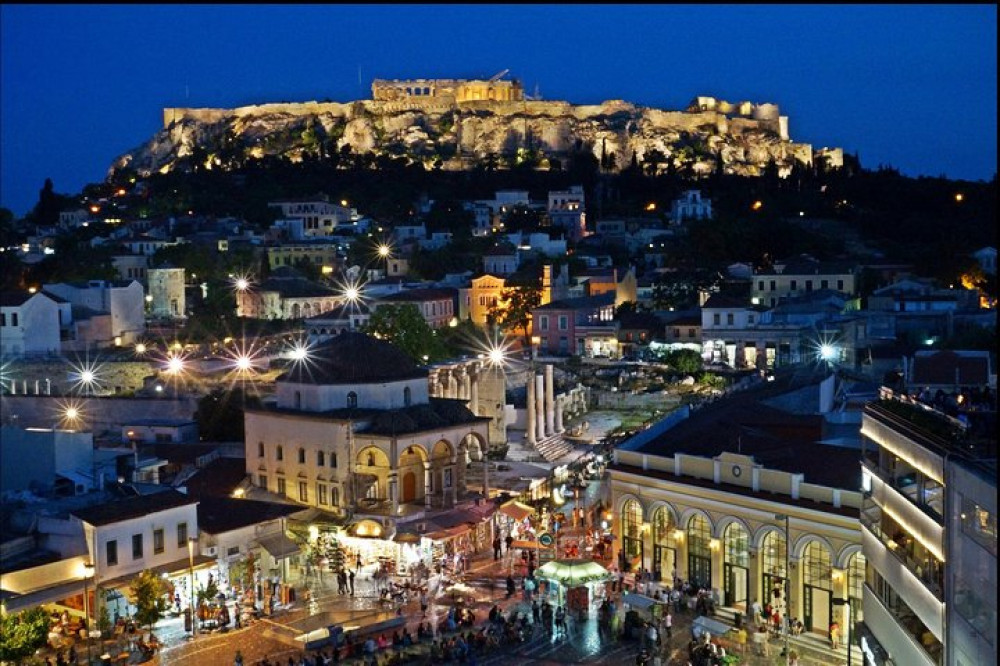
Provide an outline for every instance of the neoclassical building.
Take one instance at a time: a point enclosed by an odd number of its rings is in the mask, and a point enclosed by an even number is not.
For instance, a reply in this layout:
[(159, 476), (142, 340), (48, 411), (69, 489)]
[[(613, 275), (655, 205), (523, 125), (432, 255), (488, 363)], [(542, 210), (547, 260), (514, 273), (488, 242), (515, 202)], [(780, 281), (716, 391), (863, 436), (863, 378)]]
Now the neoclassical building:
[(428, 371), (414, 364), (405, 354), (391, 344), (360, 333), (345, 332), (315, 347), (308, 359), (297, 364), (276, 380), (276, 402), (259, 409), (248, 409), (245, 416), (246, 468), (253, 484), (303, 504), (358, 519), (366, 517), (381, 524), (383, 535), (390, 536), (397, 522), (423, 517), (425, 509), (453, 506), (465, 488), (465, 468), (470, 459), (478, 459), (487, 446), (489, 418), (476, 416), (461, 399), (430, 398), (428, 388)]
[(861, 502), (860, 477), (853, 469), (861, 454), (857, 450), (815, 443), (809, 434), (810, 418), (784, 414), (756, 400), (751, 392), (729, 398), (689, 416), (679, 412), (621, 445), (609, 467), (613, 527), (618, 565), (635, 572), (640, 566), (665, 582), (675, 575), (715, 590), (723, 606), (745, 611), (754, 600), (777, 602), (777, 606), (802, 621), (807, 630), (826, 633), (832, 617), (847, 627), (846, 612), (833, 601), (850, 597), (857, 621), (865, 575), (859, 519)]

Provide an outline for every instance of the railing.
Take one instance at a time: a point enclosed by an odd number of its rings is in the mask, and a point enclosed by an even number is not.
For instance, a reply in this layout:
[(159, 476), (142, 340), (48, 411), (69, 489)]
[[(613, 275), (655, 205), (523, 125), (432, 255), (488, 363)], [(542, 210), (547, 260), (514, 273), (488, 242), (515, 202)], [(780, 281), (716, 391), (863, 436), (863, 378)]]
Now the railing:
[(860, 521), (886, 548), (901, 564), (923, 583), (926, 588), (940, 601), (944, 601), (943, 578), (943, 564), (935, 566), (933, 557), (929, 558), (929, 564), (919, 562), (908, 554), (903, 547), (882, 530), (881, 523), (881, 515), (877, 519), (872, 514), (876, 512), (881, 514), (881, 510), (874, 505), (861, 511)]

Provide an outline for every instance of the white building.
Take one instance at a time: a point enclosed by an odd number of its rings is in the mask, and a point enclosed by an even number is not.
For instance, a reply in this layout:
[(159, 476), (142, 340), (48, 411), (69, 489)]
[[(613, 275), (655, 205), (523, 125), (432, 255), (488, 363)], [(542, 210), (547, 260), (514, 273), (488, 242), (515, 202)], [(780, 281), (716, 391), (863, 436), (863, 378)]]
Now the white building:
[(4, 359), (38, 355), (58, 354), (60, 350), (60, 320), (59, 307), (53, 299), (43, 293), (13, 292), (2, 292), (0, 296), (0, 354)]
[[(0, 492), (21, 491), (34, 487), (53, 488), (59, 475), (66, 479), (73, 479), (78, 471), (90, 474), (93, 466), (94, 454), (92, 433), (58, 429), (22, 428), (5, 425), (0, 428)], [(71, 494), (83, 492), (86, 488), (76, 488), (74, 482)]]
[(347, 201), (343, 201), (338, 204), (330, 202), (328, 195), (319, 195), (315, 197), (271, 202), (267, 206), (274, 208), (280, 208), (283, 217), (287, 219), (301, 219), (303, 223), (303, 235), (307, 237), (330, 235), (339, 225), (348, 224), (352, 225), (360, 219), (356, 208), (347, 207)]
[(110, 339), (97, 341), (100, 344), (117, 344), (128, 345), (133, 343), (145, 332), (144, 294), (142, 285), (137, 281), (111, 281), (93, 280), (85, 283), (59, 283), (43, 285), (44, 290), (68, 301), (74, 306), (82, 307), (97, 312), (110, 314), (111, 322)]
[(703, 198), (700, 190), (687, 190), (680, 197), (672, 202), (670, 212), (670, 220), (674, 223), (679, 223), (689, 219), (710, 219), (712, 216), (712, 208), (711, 199)]
[(151, 305), (151, 315), (156, 318), (182, 319), (186, 317), (185, 286), (185, 268), (162, 267), (148, 270), (149, 294), (152, 298)]

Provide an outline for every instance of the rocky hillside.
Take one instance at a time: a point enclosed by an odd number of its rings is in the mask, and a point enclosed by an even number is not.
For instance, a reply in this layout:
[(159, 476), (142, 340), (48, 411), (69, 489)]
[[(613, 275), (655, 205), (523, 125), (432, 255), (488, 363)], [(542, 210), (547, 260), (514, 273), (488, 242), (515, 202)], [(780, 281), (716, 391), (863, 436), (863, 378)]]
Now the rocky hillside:
[(586, 107), (560, 102), (487, 102), (444, 105), (411, 105), (370, 100), (350, 103), (273, 104), (229, 109), (165, 109), (164, 128), (144, 144), (114, 160), (111, 173), (127, 167), (144, 175), (157, 171), (166, 172), (198, 161), (211, 168), (230, 168), (251, 159), (282, 155), (296, 162), (309, 155), (388, 154), (424, 162), (428, 168), (465, 169), (478, 163), (502, 167), (526, 161), (540, 168), (550, 167), (579, 150), (592, 151), (606, 169), (619, 170), (636, 158), (644, 166), (661, 170), (672, 167), (697, 174), (712, 172), (721, 160), (727, 172), (754, 176), (772, 160), (784, 171), (797, 162), (811, 164), (813, 157), (812, 147), (782, 138), (778, 121), (729, 116), (717, 111), (686, 112), (661, 110), (615, 101)]

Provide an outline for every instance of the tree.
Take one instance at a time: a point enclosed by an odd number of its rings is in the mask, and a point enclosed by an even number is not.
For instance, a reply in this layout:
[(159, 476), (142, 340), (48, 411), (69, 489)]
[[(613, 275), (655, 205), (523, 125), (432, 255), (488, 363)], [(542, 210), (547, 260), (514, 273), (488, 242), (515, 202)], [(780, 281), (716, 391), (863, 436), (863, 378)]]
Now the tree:
[(165, 616), (170, 604), (167, 598), (167, 592), (166, 581), (154, 572), (148, 569), (140, 572), (130, 584), (130, 589), (136, 609), (134, 616), (135, 621), (141, 626), (146, 626), (150, 628)]
[(446, 356), (446, 350), (440, 340), (424, 319), (416, 305), (411, 303), (394, 304), (379, 305), (373, 313), (367, 325), (363, 328), (363, 332), (394, 344), (419, 364), (434, 360), (439, 360)]
[(247, 395), (242, 387), (234, 387), (230, 389), (217, 388), (199, 400), (194, 416), (199, 428), (199, 436), (204, 441), (227, 442), (244, 441), (244, 407), (254, 408), (260, 406), (260, 399), (255, 395)]
[(668, 364), (680, 373), (692, 375), (702, 370), (702, 359), (699, 352), (689, 349), (680, 349), (668, 352), (662, 360)]
[(541, 304), (541, 288), (537, 285), (523, 285), (502, 289), (497, 305), (488, 315), (488, 319), (500, 326), (504, 330), (514, 330), (521, 329), (527, 343), (528, 326), (531, 321), (531, 312)]
[(0, 621), (0, 661), (7, 663), (20, 663), (45, 644), (48, 638), (49, 624), (48, 614), (40, 606), (19, 613), (4, 615)]

